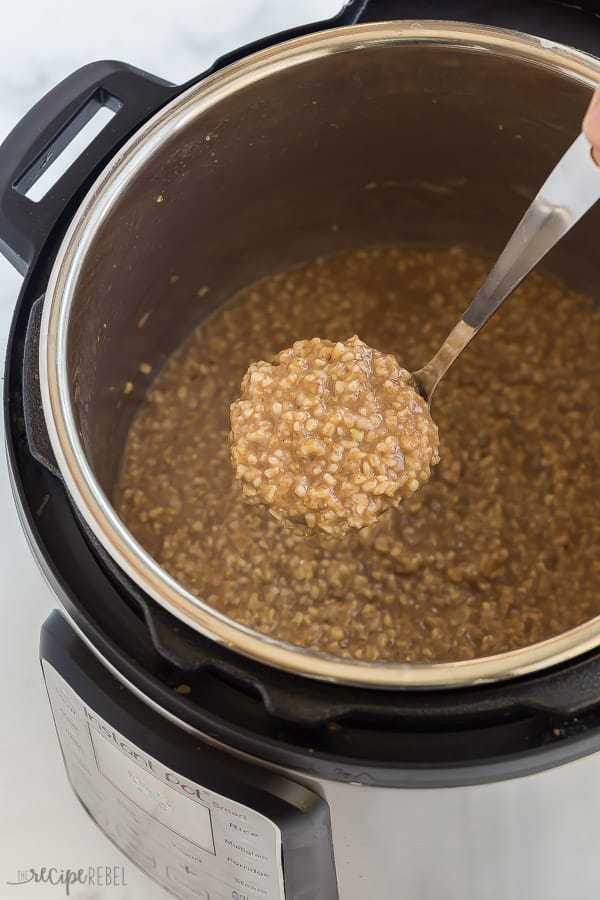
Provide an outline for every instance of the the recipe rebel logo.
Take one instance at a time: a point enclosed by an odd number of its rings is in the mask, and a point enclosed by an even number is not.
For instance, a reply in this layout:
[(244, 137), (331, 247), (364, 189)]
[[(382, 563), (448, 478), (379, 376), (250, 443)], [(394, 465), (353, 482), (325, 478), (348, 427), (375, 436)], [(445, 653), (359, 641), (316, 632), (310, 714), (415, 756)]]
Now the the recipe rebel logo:
[(65, 896), (69, 897), (72, 889), (76, 886), (100, 887), (105, 888), (127, 886), (126, 876), (124, 867), (116, 866), (89, 866), (76, 869), (67, 868), (49, 867), (18, 869), (15, 880), (10, 880), (5, 883), (10, 886), (18, 886), (26, 884), (36, 884), (63, 888)]

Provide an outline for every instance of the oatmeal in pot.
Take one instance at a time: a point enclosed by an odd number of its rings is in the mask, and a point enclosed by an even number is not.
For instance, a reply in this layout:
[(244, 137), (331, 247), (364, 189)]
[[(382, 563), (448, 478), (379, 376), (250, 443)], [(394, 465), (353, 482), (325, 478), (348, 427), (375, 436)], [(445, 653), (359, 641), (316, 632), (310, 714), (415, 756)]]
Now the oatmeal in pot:
[(414, 493), (429, 479), (431, 468), (439, 462), (438, 435), (425, 400), (418, 394), (409, 371), (401, 368), (395, 357), (369, 347), (356, 336), (344, 341), (334, 342), (317, 338), (295, 342), (292, 348), (279, 352), (271, 364), (263, 361), (251, 365), (243, 380), (241, 398), (231, 405), (232, 459), (246, 502), (267, 504), (276, 519), (306, 533), (320, 531), (333, 537), (374, 523), (381, 514)]
[(240, 382), (252, 361), (273, 359), (280, 349), (315, 337), (337, 344), (355, 334), (385, 354), (402, 353), (402, 363), (413, 372), (432, 356), (489, 271), (489, 261), (462, 251), (389, 248), (351, 252), (317, 260), (249, 286), (196, 330), (151, 383), (131, 428), (115, 503), (126, 524), (162, 567), (193, 593), (232, 618), (263, 633), (305, 647), (359, 660), (438, 661), (466, 659), (514, 649), (557, 634), (600, 613), (600, 498), (597, 461), (600, 455), (600, 355), (589, 351), (600, 344), (600, 305), (542, 274), (531, 275), (446, 376), (436, 394), (434, 416), (443, 439), (441, 459), (426, 486), (383, 514), (375, 524), (340, 537), (302, 536), (283, 528), (263, 505), (246, 505), (230, 462), (230, 405), (239, 398)]

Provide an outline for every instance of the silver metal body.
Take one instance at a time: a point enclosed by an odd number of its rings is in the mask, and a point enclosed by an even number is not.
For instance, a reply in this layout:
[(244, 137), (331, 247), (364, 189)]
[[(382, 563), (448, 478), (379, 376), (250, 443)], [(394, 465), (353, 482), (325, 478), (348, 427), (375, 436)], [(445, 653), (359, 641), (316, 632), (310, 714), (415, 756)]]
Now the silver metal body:
[[(245, 655), (313, 678), (378, 687), (470, 684), (520, 675), (567, 659), (600, 645), (600, 617), (537, 645), (493, 657), (443, 664), (381, 664), (346, 660), (287, 645), (233, 622), (172, 579), (135, 540), (110, 504), (128, 426), (144, 391), (137, 367), (142, 360), (157, 368), (197, 323), (241, 287), (262, 276), (320, 254), (377, 243), (456, 244), (497, 254), (524, 209), (577, 132), (600, 72), (599, 60), (567, 48), (502, 30), (448, 23), (398, 22), (339, 29), (281, 44), (241, 61), (187, 91), (140, 130), (107, 167), (76, 214), (56, 260), (47, 291), (40, 345), (40, 376), (45, 420), (63, 479), (83, 519), (112, 558), (148, 594), (188, 625)], [(547, 258), (547, 267), (579, 288), (598, 295), (599, 206)], [(443, 134), (443, 146), (431, 138)]]
[(583, 900), (597, 900), (600, 859), (597, 849), (600, 832), (596, 812), (599, 796), (600, 753), (573, 763), (519, 779), (467, 787), (424, 790), (378, 789), (329, 782), (319, 785), (330, 806), (341, 900), (363, 900), (370, 896), (386, 900), (535, 900), (563, 900), (567, 896)]
[[(570, 763), (521, 778), (462, 787), (420, 789), (378, 788), (363, 784), (329, 781), (268, 764), (268, 768), (308, 787), (326, 799), (330, 809), (335, 863), (340, 900), (364, 900), (367, 896), (383, 900), (533, 900), (597, 900), (600, 877), (600, 828), (597, 812), (600, 802), (600, 752)], [(83, 717), (73, 715), (78, 706), (77, 694), (61, 680), (53, 694), (53, 677), (45, 672), (68, 773), (74, 788), (98, 823), (144, 869), (185, 900), (199, 894), (187, 894), (181, 881), (168, 882), (170, 851), (159, 826), (146, 827), (134, 837), (127, 826), (127, 799), (120, 795), (116, 807), (105, 781), (98, 792), (91, 777), (94, 764), (80, 758), (81, 747), (73, 746), (73, 734), (81, 746), (86, 735), (79, 732)], [(120, 766), (112, 760), (111, 778), (121, 785), (131, 760), (126, 756)], [(231, 749), (191, 730), (200, 739), (232, 755)], [(210, 889), (213, 882), (204, 865), (204, 876), (196, 887)], [(285, 900), (285, 895), (274, 886), (267, 900)], [(187, 725), (169, 716), (175, 741), (178, 728)], [(242, 759), (265, 767), (264, 761), (236, 753)], [(127, 689), (138, 693), (117, 671), (111, 668)], [(148, 697), (137, 696), (164, 715)], [(195, 777), (202, 785), (201, 767)], [(268, 845), (265, 834), (263, 852)]]
[(582, 133), (567, 151), (542, 187), (517, 227), (495, 265), (469, 306), (440, 349), (425, 367), (415, 372), (413, 376), (423, 395), (431, 405), (433, 393), (442, 378), (464, 349), (521, 282), (557, 243), (600, 198), (600, 165), (595, 161), (590, 143)]

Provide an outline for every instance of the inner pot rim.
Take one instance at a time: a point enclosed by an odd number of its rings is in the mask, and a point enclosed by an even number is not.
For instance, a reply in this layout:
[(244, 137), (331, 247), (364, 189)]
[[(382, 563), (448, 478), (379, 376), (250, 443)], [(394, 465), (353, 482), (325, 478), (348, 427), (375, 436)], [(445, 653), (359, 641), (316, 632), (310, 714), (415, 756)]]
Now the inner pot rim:
[(600, 616), (544, 641), (501, 654), (467, 660), (436, 663), (399, 663), (350, 660), (284, 643), (238, 623), (194, 596), (161, 568), (124, 525), (94, 475), (81, 442), (71, 403), (67, 350), (70, 319), (85, 258), (97, 232), (110, 213), (115, 201), (144, 164), (148, 163), (170, 137), (188, 123), (238, 90), (285, 70), (334, 53), (349, 52), (375, 45), (418, 45), (451, 46), (469, 51), (490, 52), (547, 68), (594, 88), (600, 79), (600, 60), (568, 47), (504, 29), (437, 21), (407, 21), (344, 27), (288, 41), (252, 55), (207, 78), (170, 102), (122, 147), (96, 181), (71, 222), (54, 263), (47, 288), (41, 328), (39, 369), (43, 412), (55, 457), (70, 498), (102, 547), (129, 577), (161, 606), (195, 630), (248, 658), (307, 677), (349, 685), (377, 688), (450, 688), (512, 678), (560, 663), (600, 646)]

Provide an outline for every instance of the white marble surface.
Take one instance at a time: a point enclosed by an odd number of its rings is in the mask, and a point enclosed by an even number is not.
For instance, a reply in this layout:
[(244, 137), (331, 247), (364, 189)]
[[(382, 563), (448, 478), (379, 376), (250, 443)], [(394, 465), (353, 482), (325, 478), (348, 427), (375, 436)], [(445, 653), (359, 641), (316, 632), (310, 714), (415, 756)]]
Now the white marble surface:
[[(67, 785), (37, 659), (39, 626), (53, 605), (50, 593), (34, 563), (20, 529), (9, 488), (4, 453), (0, 454), (0, 714), (0, 898), (8, 900), (48, 900), (65, 896), (64, 887), (28, 884), (11, 887), (5, 882), (16, 880), (17, 869), (125, 865), (127, 888), (78, 887), (70, 891), (75, 900), (138, 900), (158, 900), (168, 895), (128, 862), (86, 817)], [(31, 0), (26, 3), (2, 3), (2, 52), (0, 56), (0, 141), (24, 112), (58, 81), (82, 64), (101, 58), (121, 59), (174, 81), (184, 81), (203, 69), (219, 54), (256, 38), (301, 23), (331, 16), (342, 6), (341, 0), (176, 0), (103, 0), (102, 5), (79, 0)], [(2, 359), (11, 316), (21, 279), (0, 257), (0, 355)]]

